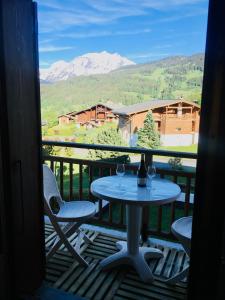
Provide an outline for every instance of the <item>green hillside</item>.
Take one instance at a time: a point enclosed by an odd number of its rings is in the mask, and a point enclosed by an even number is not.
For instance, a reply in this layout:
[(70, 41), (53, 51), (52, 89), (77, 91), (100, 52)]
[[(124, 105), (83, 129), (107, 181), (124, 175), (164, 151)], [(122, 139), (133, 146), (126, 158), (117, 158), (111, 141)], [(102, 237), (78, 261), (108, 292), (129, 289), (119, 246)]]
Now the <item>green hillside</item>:
[(203, 54), (198, 54), (187, 57), (183, 56), (172, 57), (146, 64), (141, 64), (134, 66), (123, 68), (104, 75), (84, 76), (76, 77), (66, 81), (49, 84), (41, 84), (42, 119), (51, 122), (57, 121), (57, 116), (64, 113), (85, 108), (91, 104), (110, 101), (127, 105), (145, 101), (152, 98), (165, 99), (174, 99), (182, 96), (189, 100), (200, 100), (203, 72), (203, 63), (204, 59)]

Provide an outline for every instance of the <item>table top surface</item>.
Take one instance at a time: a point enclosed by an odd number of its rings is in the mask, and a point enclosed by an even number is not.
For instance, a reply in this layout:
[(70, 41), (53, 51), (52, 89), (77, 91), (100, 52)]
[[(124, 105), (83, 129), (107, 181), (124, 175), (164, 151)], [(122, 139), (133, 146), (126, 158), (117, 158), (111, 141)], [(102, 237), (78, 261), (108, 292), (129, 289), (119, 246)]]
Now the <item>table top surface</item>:
[(180, 187), (176, 184), (168, 180), (159, 178), (155, 178), (153, 179), (151, 187), (138, 187), (137, 182), (137, 177), (133, 175), (126, 175), (121, 177), (119, 176), (113, 176), (103, 177), (96, 180), (92, 182), (91, 187), (91, 191), (93, 195), (99, 198), (110, 201), (119, 202), (123, 202), (127, 204), (140, 205), (160, 205), (172, 202), (177, 199), (181, 192)]

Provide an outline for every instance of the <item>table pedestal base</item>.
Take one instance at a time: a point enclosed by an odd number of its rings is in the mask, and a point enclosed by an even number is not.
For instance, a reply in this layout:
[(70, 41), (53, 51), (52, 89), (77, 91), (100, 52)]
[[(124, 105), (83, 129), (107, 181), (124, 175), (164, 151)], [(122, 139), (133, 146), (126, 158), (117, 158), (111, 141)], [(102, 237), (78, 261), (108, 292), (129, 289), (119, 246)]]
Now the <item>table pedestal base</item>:
[(117, 247), (120, 251), (108, 257), (101, 261), (100, 265), (104, 270), (115, 267), (121, 265), (128, 265), (133, 266), (142, 280), (147, 283), (151, 283), (154, 280), (151, 270), (148, 265), (145, 259), (151, 258), (155, 258), (155, 259), (163, 257), (163, 253), (158, 249), (147, 247), (139, 247), (138, 251), (137, 252), (133, 254), (128, 252), (127, 246), (127, 242), (121, 241), (116, 243)]

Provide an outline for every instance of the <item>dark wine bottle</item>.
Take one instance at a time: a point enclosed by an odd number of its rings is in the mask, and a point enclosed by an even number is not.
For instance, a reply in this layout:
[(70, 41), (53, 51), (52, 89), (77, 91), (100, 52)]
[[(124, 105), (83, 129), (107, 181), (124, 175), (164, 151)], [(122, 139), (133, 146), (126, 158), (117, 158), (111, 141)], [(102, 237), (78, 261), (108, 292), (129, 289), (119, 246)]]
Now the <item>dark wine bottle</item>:
[(145, 164), (145, 158), (144, 154), (141, 154), (141, 161), (140, 165), (138, 169), (137, 176), (137, 183), (139, 187), (146, 187), (147, 177), (147, 172)]

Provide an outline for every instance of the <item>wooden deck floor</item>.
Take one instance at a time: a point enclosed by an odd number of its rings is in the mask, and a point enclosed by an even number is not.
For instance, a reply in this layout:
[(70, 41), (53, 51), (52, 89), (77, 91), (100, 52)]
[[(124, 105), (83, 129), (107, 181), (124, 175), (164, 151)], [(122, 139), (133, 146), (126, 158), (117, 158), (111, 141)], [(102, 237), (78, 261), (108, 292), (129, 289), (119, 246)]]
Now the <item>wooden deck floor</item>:
[[(184, 252), (171, 248), (157, 246), (164, 252), (164, 258), (157, 260), (150, 260), (149, 264), (153, 271), (156, 278), (153, 284), (146, 284), (141, 281), (133, 269), (125, 267), (118, 268), (111, 271), (103, 272), (99, 266), (99, 262), (104, 258), (117, 251), (115, 243), (118, 239), (108, 235), (88, 230), (86, 234), (93, 240), (93, 244), (87, 245), (82, 244), (82, 255), (89, 264), (87, 268), (79, 266), (77, 262), (73, 260), (70, 254), (63, 248), (58, 251), (49, 261), (46, 268), (46, 281), (48, 285), (80, 296), (86, 299), (104, 300), (115, 299), (115, 300), (128, 299), (142, 300), (149, 299), (185, 299), (186, 295), (186, 288), (187, 284), (184, 281), (172, 286), (165, 284), (164, 280), (183, 268), (186, 264), (188, 259)], [(50, 245), (54, 236), (54, 231), (50, 225), (46, 225), (46, 246)], [(75, 240), (76, 236), (71, 239)]]

